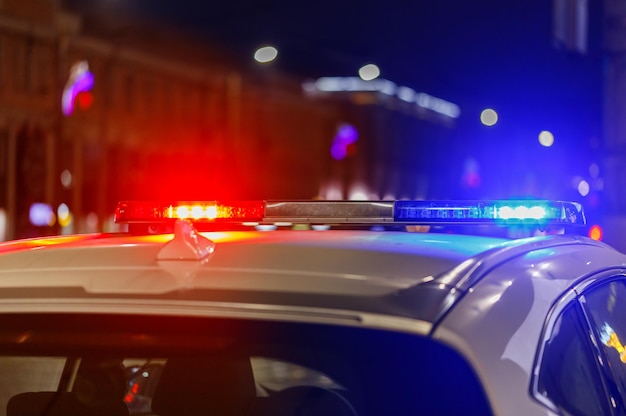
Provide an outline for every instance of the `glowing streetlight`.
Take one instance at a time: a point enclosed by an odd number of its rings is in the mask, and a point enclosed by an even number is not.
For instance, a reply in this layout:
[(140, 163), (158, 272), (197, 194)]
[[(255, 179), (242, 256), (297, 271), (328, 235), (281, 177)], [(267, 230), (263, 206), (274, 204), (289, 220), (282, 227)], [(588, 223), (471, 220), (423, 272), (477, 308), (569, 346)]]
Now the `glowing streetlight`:
[(549, 131), (545, 130), (540, 132), (538, 137), (539, 143), (543, 146), (547, 147), (551, 147), (554, 143), (554, 135)]
[(492, 126), (496, 124), (498, 120), (498, 115), (496, 111), (490, 108), (487, 108), (482, 111), (480, 115), (480, 119), (482, 124), (486, 126)]
[(358, 72), (359, 76), (362, 80), (367, 81), (373, 80), (379, 77), (380, 75), (380, 70), (377, 65), (373, 64), (368, 64), (361, 67)]
[(265, 46), (257, 49), (254, 54), (254, 58), (257, 62), (262, 63), (267, 63), (273, 61), (277, 58), (278, 52), (276, 48), (272, 46)]

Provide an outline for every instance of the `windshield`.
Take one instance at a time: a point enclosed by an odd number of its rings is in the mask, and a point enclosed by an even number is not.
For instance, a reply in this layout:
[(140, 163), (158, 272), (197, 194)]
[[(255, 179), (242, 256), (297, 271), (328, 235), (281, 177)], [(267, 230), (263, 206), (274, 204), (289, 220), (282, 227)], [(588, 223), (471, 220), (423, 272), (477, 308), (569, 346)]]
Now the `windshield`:
[(489, 414), (487, 402), (473, 372), (457, 354), (427, 338), (378, 330), (307, 324), (258, 322), (224, 319), (109, 316), (55, 316), (17, 315), (0, 318), (0, 415), (58, 415), (65, 414), (122, 415), (156, 414), (161, 416), (206, 414), (231, 415), (302, 415), (455, 414), (470, 406), (481, 414)]

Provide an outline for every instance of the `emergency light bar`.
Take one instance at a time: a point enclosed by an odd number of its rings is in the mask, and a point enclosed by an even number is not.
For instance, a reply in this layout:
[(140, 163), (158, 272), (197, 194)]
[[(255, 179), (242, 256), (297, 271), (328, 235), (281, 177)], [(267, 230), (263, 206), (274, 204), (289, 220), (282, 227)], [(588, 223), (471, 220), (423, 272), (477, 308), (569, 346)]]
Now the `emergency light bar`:
[(544, 224), (568, 226), (585, 226), (585, 218), (582, 206), (574, 202), (535, 200), (456, 201), (401, 200), (397, 201), (316, 201), (197, 201), (175, 202), (125, 201), (118, 204), (115, 215), (115, 222), (128, 224), (137, 223), (168, 223), (180, 218), (196, 223), (256, 223), (369, 224), (460, 225), (467, 224)]

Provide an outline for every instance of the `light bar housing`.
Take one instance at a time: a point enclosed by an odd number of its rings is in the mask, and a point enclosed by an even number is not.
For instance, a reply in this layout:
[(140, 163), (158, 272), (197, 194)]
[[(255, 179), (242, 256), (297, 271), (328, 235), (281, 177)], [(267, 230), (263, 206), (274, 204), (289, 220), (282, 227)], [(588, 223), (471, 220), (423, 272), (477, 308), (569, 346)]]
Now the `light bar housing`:
[(362, 201), (327, 201), (323, 200), (301, 201), (262, 201), (186, 201), (178, 202), (124, 201), (118, 204), (115, 215), (115, 222), (122, 224), (156, 224), (173, 222), (178, 219), (184, 219), (196, 223), (248, 223), (267, 224), (286, 223), (329, 224), (384, 224), (432, 225), (500, 224), (584, 226), (586, 222), (583, 208), (580, 204), (573, 202), (541, 200), (442, 201), (432, 200)]

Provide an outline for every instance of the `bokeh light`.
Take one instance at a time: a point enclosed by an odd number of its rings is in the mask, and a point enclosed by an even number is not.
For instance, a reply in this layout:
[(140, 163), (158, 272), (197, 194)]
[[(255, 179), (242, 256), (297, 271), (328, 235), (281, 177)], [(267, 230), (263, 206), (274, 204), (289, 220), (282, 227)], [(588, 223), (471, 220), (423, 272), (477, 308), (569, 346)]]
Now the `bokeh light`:
[(368, 64), (361, 67), (358, 72), (361, 79), (367, 81), (375, 79), (379, 77), (380, 75), (380, 70), (377, 65), (373, 64)]
[(64, 203), (62, 203), (58, 206), (57, 211), (58, 222), (62, 227), (66, 227), (70, 225), (72, 221), (72, 216), (68, 206)]
[(262, 63), (267, 63), (273, 61), (277, 58), (278, 51), (275, 47), (271, 46), (265, 46), (259, 48), (255, 51), (254, 58), (257, 62)]
[(45, 203), (34, 203), (30, 206), (29, 213), (29, 219), (31, 224), (37, 226), (46, 226), (54, 224), (54, 214), (50, 205)]
[(482, 110), (480, 117), (481, 123), (486, 126), (492, 126), (496, 124), (498, 120), (498, 115), (496, 111), (490, 108), (489, 108)]
[[(88, 92), (94, 87), (94, 76), (90, 69), (87, 61), (79, 61), (72, 66), (71, 70), (62, 95), (62, 110), (64, 115), (68, 116), (73, 114), (76, 97), (82, 92)], [(93, 96), (90, 101), (89, 98), (83, 98), (81, 104), (82, 106), (89, 105), (93, 102)]]
[(341, 160), (352, 155), (355, 149), (355, 144), (358, 139), (358, 132), (356, 128), (349, 124), (341, 124), (339, 127), (336, 135), (333, 140), (330, 151), (332, 157), (336, 160)]
[(60, 181), (64, 188), (70, 188), (72, 184), (73, 180), (72, 174), (71, 174), (70, 170), (64, 169), (60, 175)]
[(590, 228), (588, 236), (592, 239), (594, 240), (601, 241), (602, 239), (603, 233), (602, 228), (598, 225), (594, 225)]
[(549, 131), (545, 130), (540, 132), (538, 137), (539, 143), (543, 146), (547, 147), (551, 147), (554, 143), (554, 137), (552, 133)]
[(585, 180), (581, 180), (578, 184), (577, 188), (580, 195), (583, 196), (583, 197), (588, 195), (590, 190), (590, 188), (589, 183)]
[(331, 181), (320, 191), (320, 195), (322, 199), (329, 200), (340, 200), (344, 198), (342, 186), (339, 181)]
[(350, 188), (348, 192), (348, 199), (356, 201), (363, 200), (370, 200), (377, 199), (369, 190), (366, 184), (361, 182), (355, 182)]

